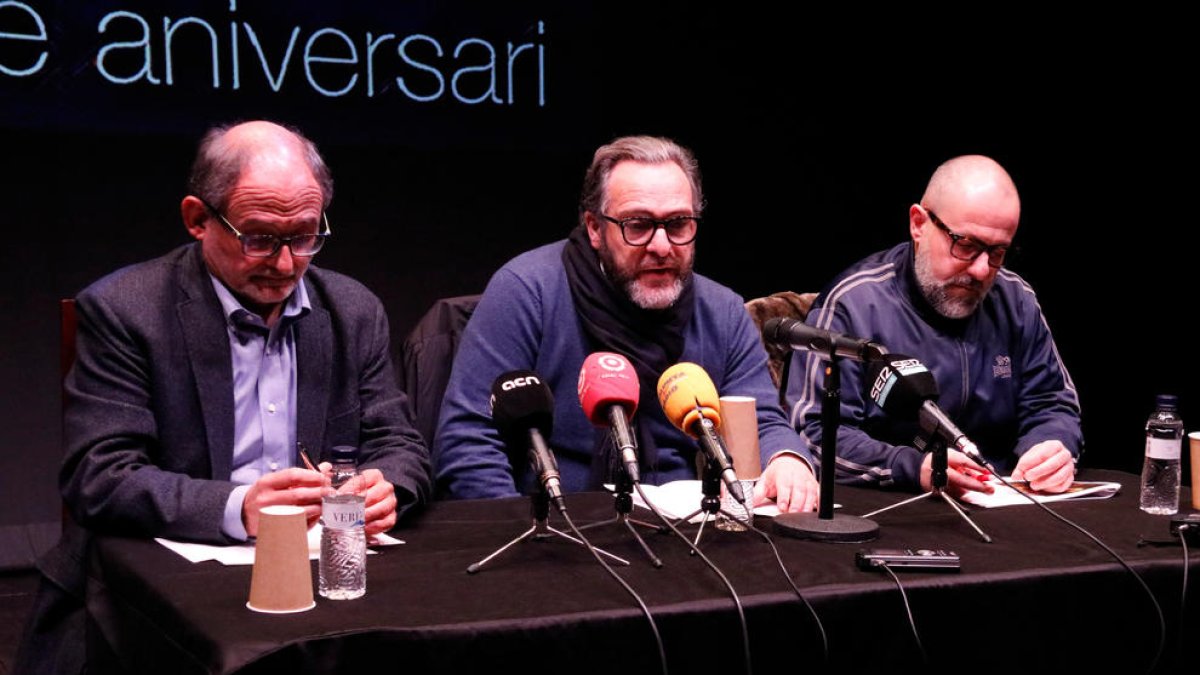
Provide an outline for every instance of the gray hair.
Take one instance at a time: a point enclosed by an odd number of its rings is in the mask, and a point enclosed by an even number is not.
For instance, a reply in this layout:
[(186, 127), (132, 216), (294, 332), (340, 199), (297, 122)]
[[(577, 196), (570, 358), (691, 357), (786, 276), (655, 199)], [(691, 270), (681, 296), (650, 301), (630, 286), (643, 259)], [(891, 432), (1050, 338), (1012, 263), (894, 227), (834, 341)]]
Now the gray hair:
[(599, 214), (606, 210), (606, 193), (609, 176), (616, 165), (624, 160), (650, 164), (672, 162), (679, 166), (687, 177), (691, 186), (694, 215), (700, 216), (704, 205), (698, 162), (691, 151), (667, 138), (648, 136), (625, 136), (597, 149), (586, 173), (580, 200), (580, 223), (584, 224), (584, 217), (587, 212)]
[[(187, 182), (187, 193), (198, 197), (221, 211), (226, 207), (226, 200), (254, 153), (253, 147), (243, 143), (228, 142), (227, 133), (242, 123), (232, 123), (214, 127), (208, 130), (200, 142)], [(299, 146), (306, 163), (322, 192), (323, 198), (322, 208), (327, 208), (333, 197), (333, 180), (329, 169), (314, 143), (293, 127), (276, 123), (271, 123), (291, 135)]]

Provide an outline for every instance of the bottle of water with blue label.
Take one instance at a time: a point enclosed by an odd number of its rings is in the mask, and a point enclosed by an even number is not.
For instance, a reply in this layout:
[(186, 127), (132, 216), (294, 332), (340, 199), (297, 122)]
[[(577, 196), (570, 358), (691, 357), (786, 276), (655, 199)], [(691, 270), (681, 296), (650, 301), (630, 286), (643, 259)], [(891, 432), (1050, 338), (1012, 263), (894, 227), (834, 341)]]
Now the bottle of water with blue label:
[(319, 565), (319, 595), (331, 599), (353, 599), (364, 595), (366, 588), (366, 574), (365, 495), (352, 491), (361, 480), (357, 472), (358, 448), (346, 446), (332, 448), (332, 487), (339, 492), (324, 497), (322, 501), (322, 528)]
[(1146, 430), (1145, 459), (1141, 479), (1140, 508), (1150, 514), (1175, 514), (1178, 510), (1180, 488), (1182, 439), (1185, 426), (1177, 413), (1178, 401), (1175, 395), (1158, 395), (1156, 399), (1156, 409), (1147, 421)]

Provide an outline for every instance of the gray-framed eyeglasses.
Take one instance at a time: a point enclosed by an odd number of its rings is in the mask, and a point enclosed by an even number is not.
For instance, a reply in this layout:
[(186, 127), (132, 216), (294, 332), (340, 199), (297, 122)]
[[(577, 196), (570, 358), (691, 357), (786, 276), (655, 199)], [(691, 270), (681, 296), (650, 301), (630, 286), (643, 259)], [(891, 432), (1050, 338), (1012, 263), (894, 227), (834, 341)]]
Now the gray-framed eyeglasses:
[(315, 234), (303, 234), (282, 237), (274, 234), (243, 234), (236, 228), (214, 207), (202, 198), (201, 201), (208, 209), (241, 243), (243, 254), (249, 257), (269, 258), (274, 256), (287, 244), (293, 256), (311, 257), (321, 250), (327, 237), (332, 234), (326, 214), (321, 212), (323, 232)]
[(669, 242), (674, 245), (684, 245), (693, 241), (697, 234), (700, 216), (679, 216), (663, 219), (639, 216), (617, 219), (601, 213), (600, 217), (619, 226), (624, 242), (631, 246), (648, 246), (658, 228), (663, 228)]
[(950, 253), (954, 258), (968, 262), (972, 262), (982, 254), (986, 253), (989, 266), (993, 268), (999, 268), (1003, 265), (1006, 258), (1017, 251), (1017, 247), (1010, 244), (995, 244), (989, 245), (978, 241), (968, 236), (955, 233), (931, 210), (927, 208), (925, 210), (934, 224), (946, 234), (951, 241)]

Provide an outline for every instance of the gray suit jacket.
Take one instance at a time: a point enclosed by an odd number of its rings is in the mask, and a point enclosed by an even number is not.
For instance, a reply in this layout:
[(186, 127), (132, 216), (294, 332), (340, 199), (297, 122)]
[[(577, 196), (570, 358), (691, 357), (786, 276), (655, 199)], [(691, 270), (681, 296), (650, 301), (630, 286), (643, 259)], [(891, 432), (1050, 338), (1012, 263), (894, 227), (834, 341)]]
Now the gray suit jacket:
[[(77, 361), (67, 379), (64, 430), (66, 455), (59, 483), (72, 514), (79, 523), (91, 530), (221, 543), (228, 542), (221, 529), (224, 506), (235, 484), (230, 482), (234, 421), (231, 357), (225, 320), (197, 244), (190, 244), (154, 260), (124, 268), (96, 282), (77, 297)], [(361, 466), (378, 468), (395, 487), (400, 511), (425, 501), (431, 492), (428, 450), (411, 423), (406, 398), (396, 384), (391, 362), (388, 323), (379, 299), (355, 280), (311, 265), (304, 278), (313, 310), (294, 324), (297, 360), (297, 440), (322, 458), (335, 444), (361, 447)]]

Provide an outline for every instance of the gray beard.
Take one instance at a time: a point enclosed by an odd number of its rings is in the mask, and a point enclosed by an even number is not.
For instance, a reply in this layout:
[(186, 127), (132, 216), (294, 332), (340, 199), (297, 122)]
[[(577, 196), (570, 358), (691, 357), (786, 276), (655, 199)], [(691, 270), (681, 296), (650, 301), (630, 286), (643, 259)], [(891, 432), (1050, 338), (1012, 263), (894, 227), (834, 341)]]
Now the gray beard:
[(602, 269), (614, 286), (622, 289), (631, 302), (642, 309), (651, 310), (661, 310), (671, 307), (679, 298), (686, 283), (690, 280), (692, 273), (692, 265), (688, 265), (680, 270), (680, 274), (670, 285), (663, 287), (648, 288), (642, 285), (635, 276), (630, 277), (621, 273), (616, 266), (608, 249), (602, 244), (599, 253)]
[(969, 316), (976, 310), (989, 289), (985, 287), (982, 293), (974, 296), (966, 297), (951, 295), (949, 288), (956, 285), (963, 286), (977, 286), (979, 282), (967, 275), (960, 275), (942, 283), (934, 277), (929, 264), (928, 256), (919, 252), (915, 256), (915, 276), (924, 297), (938, 314), (951, 319), (961, 319)]
[(652, 310), (658, 310), (665, 309), (673, 305), (678, 299), (683, 289), (684, 280), (678, 277), (673, 283), (666, 287), (646, 288), (636, 280), (630, 280), (624, 284), (624, 290), (626, 294), (634, 304), (643, 309)]

